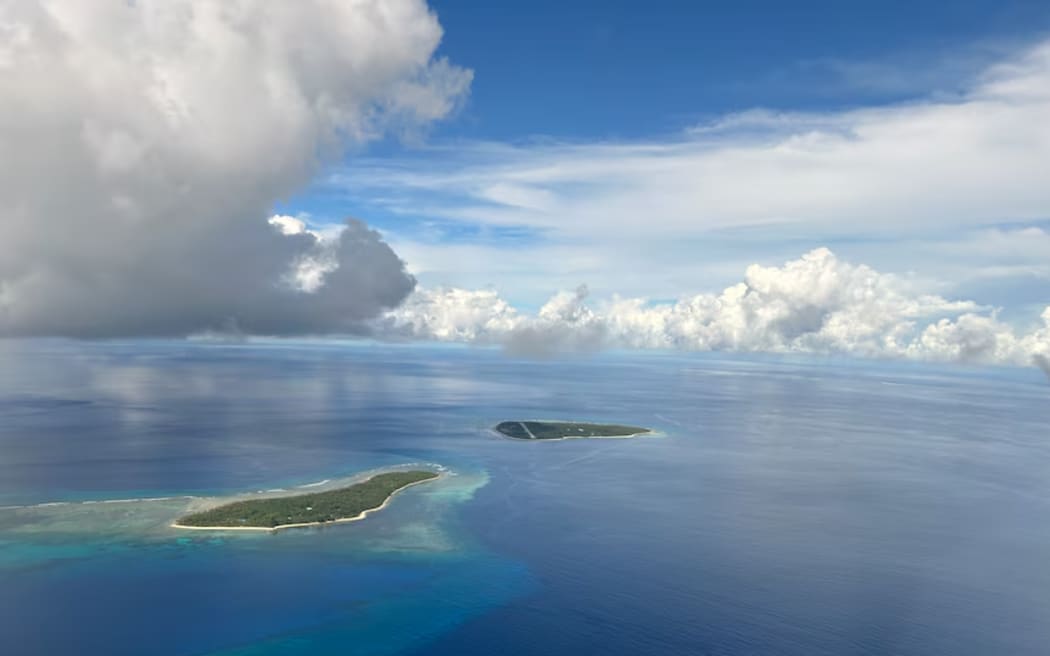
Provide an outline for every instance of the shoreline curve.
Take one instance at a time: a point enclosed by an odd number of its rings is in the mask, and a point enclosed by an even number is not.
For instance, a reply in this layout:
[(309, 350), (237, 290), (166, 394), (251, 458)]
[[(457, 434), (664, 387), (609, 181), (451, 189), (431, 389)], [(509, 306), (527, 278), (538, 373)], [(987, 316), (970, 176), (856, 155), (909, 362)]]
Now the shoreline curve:
[[(408, 483), (392, 491), (379, 506), (363, 510), (355, 516), (325, 521), (294, 523), (277, 525), (272, 527), (256, 526), (196, 526), (179, 524), (177, 520), (169, 525), (170, 528), (186, 530), (213, 531), (238, 531), (275, 532), (286, 529), (324, 526), (339, 523), (347, 523), (366, 519), (369, 514), (385, 509), (397, 494), (411, 487), (440, 480), (447, 475), (447, 471), (439, 471), (435, 477)], [(288, 498), (302, 495), (287, 495), (287, 497), (272, 497), (275, 498)], [(361, 482), (366, 482), (378, 474)]]

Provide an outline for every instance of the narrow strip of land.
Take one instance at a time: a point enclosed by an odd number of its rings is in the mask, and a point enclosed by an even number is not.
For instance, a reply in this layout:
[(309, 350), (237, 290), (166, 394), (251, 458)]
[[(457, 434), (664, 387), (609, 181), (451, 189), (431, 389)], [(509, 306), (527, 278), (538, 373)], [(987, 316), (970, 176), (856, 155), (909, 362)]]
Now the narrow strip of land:
[(601, 424), (582, 422), (543, 421), (504, 421), (496, 426), (494, 430), (507, 437), (526, 440), (554, 440), (578, 438), (632, 437), (653, 432), (649, 429), (641, 427), (615, 424)]
[(234, 502), (179, 518), (171, 525), (176, 528), (202, 530), (256, 530), (271, 531), (289, 528), (323, 525), (329, 523), (356, 521), (364, 518), (370, 513), (384, 508), (395, 494), (409, 487), (439, 478), (439, 472), (420, 470), (381, 473), (355, 485), (328, 491)]

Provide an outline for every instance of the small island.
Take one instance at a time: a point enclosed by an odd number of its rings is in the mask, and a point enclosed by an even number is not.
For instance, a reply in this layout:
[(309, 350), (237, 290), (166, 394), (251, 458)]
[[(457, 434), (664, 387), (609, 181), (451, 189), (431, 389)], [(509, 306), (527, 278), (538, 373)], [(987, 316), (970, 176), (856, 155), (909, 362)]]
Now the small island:
[(347, 487), (322, 492), (239, 501), (182, 517), (171, 525), (176, 528), (222, 530), (263, 530), (272, 531), (287, 528), (322, 525), (328, 523), (355, 521), (364, 518), (370, 512), (383, 508), (396, 493), (408, 487), (439, 478), (438, 472), (420, 470), (389, 472), (375, 475), (367, 480)]
[(541, 421), (503, 421), (496, 426), (495, 430), (506, 437), (525, 440), (555, 440), (577, 438), (589, 438), (632, 437), (653, 432), (649, 429), (629, 425), (589, 423), (581, 422)]

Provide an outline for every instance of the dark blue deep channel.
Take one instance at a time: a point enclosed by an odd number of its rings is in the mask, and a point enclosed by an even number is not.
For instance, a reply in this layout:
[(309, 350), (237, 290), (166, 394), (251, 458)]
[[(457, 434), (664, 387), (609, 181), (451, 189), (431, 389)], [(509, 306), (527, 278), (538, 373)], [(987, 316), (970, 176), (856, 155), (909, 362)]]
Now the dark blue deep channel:
[[(1040, 656), (1050, 651), (1050, 386), (1037, 370), (982, 370), (834, 360), (796, 361), (699, 355), (605, 355), (559, 362), (518, 361), (488, 350), (346, 344), (0, 341), (0, 646), (2, 655), (448, 654), (761, 655)], [(407, 491), (365, 522), (271, 534), (184, 532), (166, 526), (191, 496), (217, 496), (310, 485), (381, 467), (422, 462), (444, 465), (454, 475)], [(560, 418), (645, 424), (662, 432), (659, 437), (531, 443), (495, 437), (487, 427), (513, 418)]]

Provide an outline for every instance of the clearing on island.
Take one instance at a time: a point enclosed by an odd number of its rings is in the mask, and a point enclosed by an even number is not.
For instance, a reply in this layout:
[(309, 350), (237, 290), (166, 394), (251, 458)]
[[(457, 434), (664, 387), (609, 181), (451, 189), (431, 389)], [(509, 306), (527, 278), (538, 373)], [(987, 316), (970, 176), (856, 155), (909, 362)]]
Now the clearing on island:
[(650, 429), (636, 426), (612, 424), (602, 424), (579, 422), (537, 421), (504, 421), (496, 426), (495, 430), (507, 437), (526, 440), (550, 440), (574, 438), (601, 437), (629, 437), (643, 434), (652, 433)]
[(379, 473), (363, 482), (335, 490), (297, 495), (239, 501), (182, 517), (172, 525), (178, 528), (246, 529), (251, 528), (270, 530), (295, 526), (315, 525), (363, 518), (368, 512), (383, 507), (395, 493), (409, 486), (435, 479), (440, 475), (434, 471), (421, 471)]

